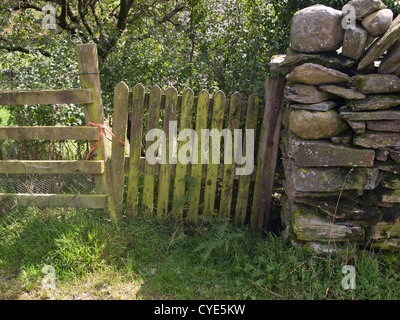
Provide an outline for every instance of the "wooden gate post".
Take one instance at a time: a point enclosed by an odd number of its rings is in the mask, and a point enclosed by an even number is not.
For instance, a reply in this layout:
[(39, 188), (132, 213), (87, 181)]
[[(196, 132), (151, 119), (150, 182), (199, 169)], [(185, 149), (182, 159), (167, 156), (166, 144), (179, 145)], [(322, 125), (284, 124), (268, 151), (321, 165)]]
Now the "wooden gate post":
[[(92, 89), (92, 95), (93, 99), (92, 103), (84, 105), (85, 119), (86, 123), (91, 122), (102, 125), (104, 125), (104, 110), (102, 100), (98, 61), (97, 48), (96, 44), (90, 43), (92, 44), (78, 44), (76, 48), (77, 50), (79, 75), (81, 87), (84, 89)], [(115, 223), (118, 219), (115, 208), (112, 190), (111, 172), (109, 160), (105, 132), (95, 152), (93, 160), (104, 160), (105, 170), (103, 175), (95, 175), (96, 190), (100, 193), (106, 194), (108, 199), (108, 207), (111, 220)], [(92, 146), (96, 141), (91, 141)]]
[(281, 76), (276, 77), (268, 77), (266, 82), (265, 97), (265, 110), (260, 140), (260, 145), (258, 159), (258, 164), (256, 182), (256, 190), (258, 190), (258, 194), (256, 194), (254, 199), (251, 220), (251, 225), (253, 229), (259, 230), (268, 228), (269, 217), (271, 209), (272, 195), (275, 177), (276, 166), (279, 144), (283, 112), (283, 94), (285, 82), (285, 78)]

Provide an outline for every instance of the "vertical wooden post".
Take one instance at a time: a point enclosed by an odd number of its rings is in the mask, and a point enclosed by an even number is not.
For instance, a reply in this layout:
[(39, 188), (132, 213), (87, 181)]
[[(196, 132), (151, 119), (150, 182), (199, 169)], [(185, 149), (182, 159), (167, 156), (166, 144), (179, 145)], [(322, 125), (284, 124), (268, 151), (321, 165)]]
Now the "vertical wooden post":
[[(100, 79), (99, 72), (97, 49), (96, 44), (90, 43), (92, 44), (81, 44), (77, 45), (78, 68), (81, 87), (84, 89), (92, 89), (92, 95), (93, 99), (92, 103), (84, 105), (85, 119), (86, 123), (91, 122), (98, 124), (104, 125), (104, 110), (102, 100)], [(105, 164), (105, 173), (102, 175), (95, 176), (95, 180), (96, 188), (99, 193), (107, 194), (108, 198), (108, 206), (111, 220), (117, 223), (117, 216), (115, 211), (115, 207), (111, 190), (112, 190), (110, 166), (108, 155), (106, 139), (105, 134), (103, 134), (102, 139), (93, 158), (95, 160), (104, 160)], [(92, 144), (96, 142), (93, 140)]]
[(285, 82), (285, 78), (281, 76), (274, 78), (268, 77), (266, 82), (265, 99), (265, 111), (263, 121), (263, 126), (260, 138), (260, 145), (258, 159), (258, 170), (257, 174), (256, 187), (253, 204), (251, 221), (251, 225), (254, 229), (259, 230), (268, 228), (269, 217), (271, 208), (272, 194), (274, 182), (280, 136), (280, 132), (283, 112), (283, 94)]
[[(118, 216), (122, 214), (123, 207), (124, 179), (125, 146), (118, 140), (114, 139), (112, 143), (111, 169), (112, 187), (116, 213)], [(114, 93), (114, 101), (113, 120), (112, 124), (113, 134), (122, 141), (126, 142), (128, 114), (129, 92), (129, 87), (124, 82), (120, 82), (115, 88)]]

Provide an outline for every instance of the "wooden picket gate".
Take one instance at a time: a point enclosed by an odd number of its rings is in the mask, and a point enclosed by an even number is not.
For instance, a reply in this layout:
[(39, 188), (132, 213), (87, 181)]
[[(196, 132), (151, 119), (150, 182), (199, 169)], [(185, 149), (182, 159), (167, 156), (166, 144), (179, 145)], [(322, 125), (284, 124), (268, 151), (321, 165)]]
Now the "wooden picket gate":
[[(175, 88), (168, 89), (164, 95), (157, 85), (147, 92), (141, 84), (136, 85), (131, 91), (123, 81), (115, 87), (112, 133), (116, 139), (112, 139), (112, 150), (107, 150), (106, 138), (97, 54), (96, 44), (77, 45), (79, 74), (81, 89), (68, 90), (14, 91), (0, 91), (0, 105), (71, 104), (83, 104), (86, 123), (93, 126), (74, 127), (0, 127), (0, 140), (86, 140), (98, 146), (90, 161), (34, 161), (0, 160), (0, 173), (24, 174), (29, 173), (73, 173), (94, 174), (97, 194), (12, 194), (0, 193), (0, 201), (11, 200), (22, 206), (49, 207), (108, 208), (112, 222), (117, 222), (124, 213), (129, 217), (140, 215), (147, 217), (154, 215), (164, 218), (169, 214), (176, 218), (196, 222), (200, 215), (209, 217), (217, 213), (222, 218), (230, 218), (239, 226), (247, 222), (255, 229), (267, 228), (278, 149), (282, 112), (284, 78), (268, 78), (266, 84), (266, 101), (263, 105), (257, 95), (251, 95), (248, 101), (243, 101), (239, 93), (234, 93), (229, 100), (221, 90), (212, 99), (205, 89), (196, 97), (191, 89), (184, 90), (180, 96)], [(231, 164), (216, 164), (210, 151), (209, 164), (201, 164), (202, 154), (197, 152), (198, 164), (169, 163), (169, 154), (165, 155), (166, 163), (150, 164), (146, 159), (146, 152), (152, 143), (144, 141), (147, 132), (153, 129), (162, 129), (165, 134), (165, 150), (170, 151), (173, 143), (169, 138), (169, 124), (172, 120), (178, 122), (178, 130), (193, 129), (199, 133), (204, 129), (216, 129), (219, 133), (224, 129), (255, 130), (255, 167), (252, 174), (235, 176), (235, 165), (233, 150), (229, 150), (233, 160)], [(128, 114), (131, 120), (129, 157), (125, 155), (126, 149), (123, 143), (127, 136)], [(186, 143), (180, 140), (176, 146), (179, 150)], [(127, 171), (127, 187), (125, 181)]]
[[(186, 89), (179, 96), (175, 88), (169, 88), (164, 95), (158, 86), (154, 86), (148, 93), (140, 83), (131, 90), (122, 82), (115, 88), (115, 96), (113, 128), (116, 136), (123, 138), (126, 132), (125, 126), (128, 111), (131, 117), (130, 154), (125, 160), (125, 169), (128, 173), (126, 208), (126, 216), (136, 216), (140, 214), (148, 218), (154, 214), (164, 219), (170, 213), (175, 218), (196, 222), (200, 214), (209, 217), (216, 213), (222, 218), (229, 218), (239, 226), (248, 221), (253, 228), (258, 230), (266, 226), (270, 209), (282, 111), (283, 80), (270, 78), (267, 82), (267, 93), (274, 93), (266, 105), (262, 104), (259, 97), (254, 94), (247, 101), (243, 101), (239, 93), (235, 93), (228, 99), (222, 91), (217, 92), (213, 99), (205, 89), (196, 97), (190, 88)], [(170, 163), (170, 154), (173, 148), (169, 130), (171, 121), (178, 121), (178, 130), (193, 129), (200, 135), (202, 129), (215, 129), (219, 132), (227, 128), (233, 133), (235, 129), (255, 131), (255, 168), (252, 174), (235, 176), (234, 150), (229, 150), (232, 160), (231, 164), (216, 164), (210, 151), (208, 164), (202, 164), (200, 151), (196, 154), (198, 162), (182, 164), (177, 158), (176, 163)], [(143, 140), (151, 129), (161, 129), (165, 135), (165, 146), (166, 154), (162, 163), (150, 164), (146, 159), (146, 153), (153, 142)], [(115, 170), (122, 170), (122, 159), (123, 149), (120, 144), (113, 144), (112, 157), (118, 156), (120, 160), (115, 160)], [(122, 203), (124, 193), (122, 176), (119, 172), (119, 182), (114, 185), (116, 194), (116, 204)], [(179, 141), (176, 147), (176, 153), (187, 142)], [(198, 150), (202, 150), (199, 139), (197, 139)], [(209, 150), (215, 141), (211, 140)]]

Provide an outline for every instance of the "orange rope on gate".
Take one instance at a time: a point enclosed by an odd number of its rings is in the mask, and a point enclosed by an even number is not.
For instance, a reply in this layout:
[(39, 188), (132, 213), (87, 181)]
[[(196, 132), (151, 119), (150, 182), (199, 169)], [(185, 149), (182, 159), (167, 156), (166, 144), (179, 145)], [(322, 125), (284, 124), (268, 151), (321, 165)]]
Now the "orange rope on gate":
[(98, 147), (102, 139), (103, 134), (103, 130), (105, 130), (107, 131), (115, 138), (121, 143), (125, 146), (126, 146), (126, 143), (120, 139), (115, 135), (103, 124), (99, 124), (91, 122), (85, 125), (88, 126), (96, 126), (100, 128), (100, 137), (98, 141), (93, 145), (88, 154), (86, 157), (86, 160), (88, 160), (90, 155), (92, 154), (94, 150)]

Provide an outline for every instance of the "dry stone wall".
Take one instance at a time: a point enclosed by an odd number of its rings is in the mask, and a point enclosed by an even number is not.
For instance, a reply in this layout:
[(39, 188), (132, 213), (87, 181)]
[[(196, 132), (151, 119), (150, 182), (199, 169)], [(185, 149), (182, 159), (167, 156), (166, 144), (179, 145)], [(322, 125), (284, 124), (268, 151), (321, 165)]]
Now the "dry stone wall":
[(349, 243), (387, 250), (400, 250), (400, 41), (400, 16), (395, 18), (392, 13), (381, 0), (354, 0), (347, 3), (341, 11), (322, 5), (315, 5), (297, 12), (292, 19), (291, 44), (287, 54), (274, 56), (271, 62), (271, 68), (287, 77), (281, 146), (285, 174), (282, 219), (286, 234), (296, 245), (319, 252), (343, 248)]

